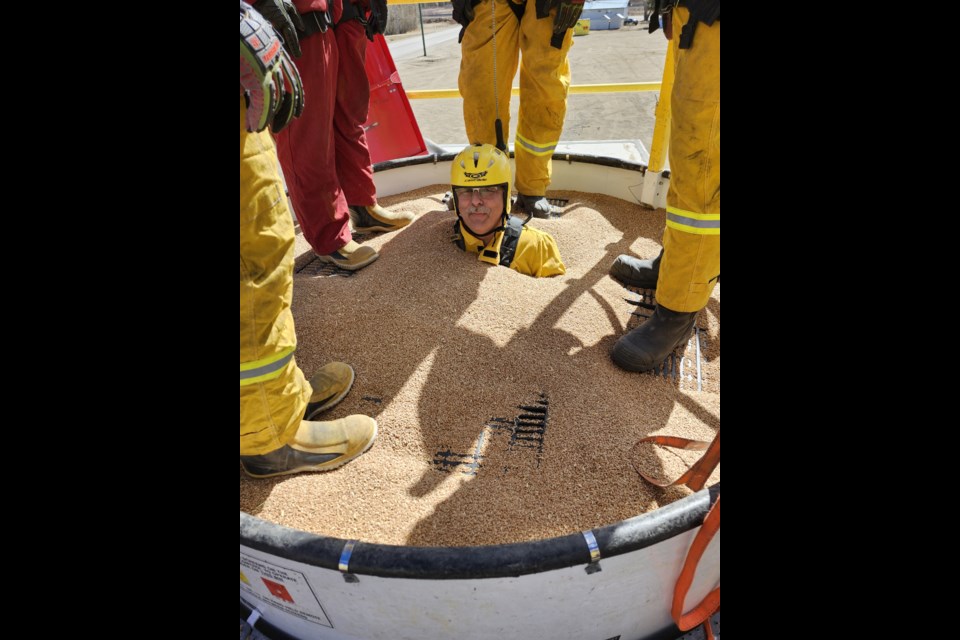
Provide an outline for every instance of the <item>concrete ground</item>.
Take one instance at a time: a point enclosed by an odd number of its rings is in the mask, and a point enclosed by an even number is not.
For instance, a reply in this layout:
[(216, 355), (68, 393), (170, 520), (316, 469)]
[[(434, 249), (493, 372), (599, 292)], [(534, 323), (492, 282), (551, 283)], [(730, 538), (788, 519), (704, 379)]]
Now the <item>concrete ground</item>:
[[(573, 86), (587, 84), (661, 81), (667, 42), (661, 31), (649, 35), (646, 22), (636, 26), (625, 26), (618, 30), (591, 31), (588, 35), (575, 37), (569, 56)], [(569, 96), (567, 113), (561, 141), (640, 139), (649, 151), (652, 135), (659, 92), (648, 91), (637, 93), (607, 93)], [(455, 35), (436, 45), (430, 42), (435, 31), (427, 33), (427, 56), (418, 45), (415, 56), (397, 47), (399, 43), (413, 38), (417, 44), (421, 42), (420, 32), (387, 38), (405, 90), (456, 89), (461, 53)], [(462, 116), (462, 98), (410, 100), (423, 137), (439, 144), (468, 144)], [(511, 107), (509, 142), (513, 142), (520, 97), (513, 97)], [(460, 27), (454, 23), (450, 27), (456, 34)], [(519, 87), (519, 71), (513, 85)]]

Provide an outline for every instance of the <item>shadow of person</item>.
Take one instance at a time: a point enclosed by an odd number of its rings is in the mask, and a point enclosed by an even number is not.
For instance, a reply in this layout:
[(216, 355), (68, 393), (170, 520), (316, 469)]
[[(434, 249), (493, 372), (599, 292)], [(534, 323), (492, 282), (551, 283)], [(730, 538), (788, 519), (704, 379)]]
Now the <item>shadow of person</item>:
[(438, 260), (437, 247), (449, 245), (455, 215), (445, 210), (433, 210), (420, 215), (405, 229), (393, 234), (379, 249), (379, 259), (349, 278), (300, 278), (296, 279), (293, 307), (298, 336), (297, 361), (306, 374), (333, 360), (351, 363), (357, 376), (353, 392), (327, 416), (336, 417), (356, 412), (377, 416), (409, 381), (420, 364), (438, 346), (451, 339), (454, 325), (474, 299), (483, 273), (452, 260)]
[[(418, 521), (405, 542), (412, 545), (477, 545), (540, 539), (615, 522), (663, 504), (674, 496), (640, 481), (627, 454), (637, 439), (675, 425), (686, 433), (706, 438), (720, 422), (713, 414), (712, 397), (703, 409), (675, 383), (653, 376), (622, 371), (610, 361), (609, 353), (625, 326), (630, 307), (622, 300), (628, 292), (606, 275), (611, 261), (630, 246), (635, 237), (621, 232), (618, 239), (592, 248), (593, 262), (569, 262), (566, 276), (539, 280), (505, 269), (489, 268), (469, 312), (488, 311), (486, 323), (472, 319), (473, 330), (463, 330), (434, 354), (430, 374), (419, 400), (418, 414), (427, 453), (433, 452), (432, 468), (425, 469), (409, 491), (418, 498), (434, 493), (437, 501), (428, 515)], [(607, 237), (617, 237), (622, 221), (614, 215)], [(552, 221), (551, 234), (565, 222), (584, 223), (573, 215), (563, 222)], [(538, 309), (531, 317), (526, 306)], [(442, 428), (428, 428), (436, 421)]]
[[(402, 516), (377, 527), (386, 537), (374, 540), (427, 546), (499, 543), (548, 537), (610, 523), (644, 511), (662, 499), (642, 485), (626, 454), (639, 437), (689, 422), (692, 432), (705, 431), (704, 417), (684, 408), (681, 398), (687, 391), (659, 377), (622, 372), (608, 358), (633, 308), (623, 299), (630, 294), (606, 274), (617, 254), (658, 246), (648, 237), (662, 229), (663, 212), (616, 211), (613, 197), (577, 195), (583, 206), (568, 208), (560, 219), (531, 222), (555, 236), (568, 269), (565, 276), (537, 279), (482, 262), (456, 248), (451, 241), (455, 213), (435, 209), (436, 201), (406, 229), (380, 237), (380, 259), (348, 278), (296, 277), (292, 304), (298, 335), (297, 361), (307, 375), (333, 359), (350, 363), (358, 374), (353, 390), (342, 403), (319, 418), (325, 421), (358, 412), (376, 417), (380, 426), (378, 441), (367, 453), (334, 474), (304, 474), (288, 486), (309, 489), (309, 504), (303, 515), (329, 519), (322, 506), (340, 502), (342, 496), (366, 496), (350, 502), (351, 517), (378, 522), (386, 517), (375, 509), (382, 503)], [(327, 523), (319, 532), (342, 536), (355, 535), (349, 525), (329, 530)]]
[[(297, 335), (296, 361), (307, 377), (332, 360), (350, 363), (356, 375), (351, 392), (338, 404), (313, 420), (333, 420), (353, 414), (366, 414), (378, 420), (379, 436), (372, 449), (334, 473), (292, 475), (253, 481), (241, 475), (241, 510), (268, 518), (281, 516), (282, 501), (307, 486), (311, 496), (310, 507), (302, 509), (297, 524), (304, 523), (317, 506), (337, 499), (338, 494), (361, 491), (370, 469), (393, 469), (395, 453), (405, 455), (407, 446), (419, 460), (420, 426), (404, 418), (403, 406), (414, 402), (417, 390), (417, 371), (437, 349), (454, 342), (460, 332), (455, 325), (474, 299), (484, 270), (477, 270), (451, 242), (454, 213), (436, 208), (437, 202), (428, 202), (429, 211), (423, 212), (405, 229), (383, 236), (377, 260), (349, 277), (318, 277), (309, 270), (295, 275), (292, 308)], [(402, 478), (392, 477), (386, 482), (397, 483)]]
[[(426, 450), (434, 452), (433, 464), (409, 490), (420, 497), (436, 491), (438, 499), (429, 515), (418, 522), (405, 542), (412, 545), (479, 545), (540, 539), (615, 522), (647, 510), (658, 497), (640, 482), (626, 455), (637, 439), (666, 427), (679, 391), (658, 378), (619, 371), (607, 356), (614, 340), (605, 339), (567, 355), (563, 348), (577, 343), (563, 330), (554, 330), (537, 335), (532, 331), (514, 337), (506, 348), (499, 348), (489, 337), (465, 331), (459, 344), (460, 353), (446, 348), (435, 355), (432, 378), (418, 408), (422, 421), (440, 416), (441, 430), (423, 429)], [(535, 363), (507, 355), (533, 348), (533, 342), (556, 349), (555, 359), (538, 350)], [(486, 353), (492, 356), (470, 372), (461, 365), (462, 353)]]

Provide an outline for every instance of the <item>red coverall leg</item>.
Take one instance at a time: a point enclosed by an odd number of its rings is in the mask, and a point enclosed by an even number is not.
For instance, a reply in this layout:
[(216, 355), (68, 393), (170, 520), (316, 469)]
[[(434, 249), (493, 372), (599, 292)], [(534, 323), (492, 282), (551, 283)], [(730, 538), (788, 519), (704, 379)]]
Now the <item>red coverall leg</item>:
[(336, 90), (336, 105), (333, 127), (335, 138), (337, 176), (348, 205), (372, 206), (376, 203), (376, 190), (373, 178), (372, 163), (363, 126), (368, 117), (370, 94), (369, 82), (366, 74), (365, 63), (368, 40), (363, 26), (356, 18), (340, 23), (335, 29), (339, 58), (339, 71)]
[(317, 254), (325, 255), (335, 252), (352, 240), (347, 203), (338, 178), (336, 154), (340, 152), (336, 147), (334, 132), (334, 116), (337, 94), (339, 57), (336, 37), (333, 28), (299, 40), (303, 55), (295, 60), (303, 82), (305, 106), (301, 116), (293, 120), (277, 137), (278, 154), (295, 212), (305, 238)]

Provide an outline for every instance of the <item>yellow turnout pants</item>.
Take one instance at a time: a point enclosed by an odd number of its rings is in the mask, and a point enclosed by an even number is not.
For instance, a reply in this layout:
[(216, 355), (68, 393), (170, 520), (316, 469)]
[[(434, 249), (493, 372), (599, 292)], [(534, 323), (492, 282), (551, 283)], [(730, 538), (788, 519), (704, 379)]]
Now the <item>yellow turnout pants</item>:
[(667, 201), (667, 219), (663, 242), (664, 252), (660, 267), (656, 296), (658, 303), (673, 311), (682, 312), (698, 311), (705, 306), (720, 275), (720, 21), (709, 27), (703, 23), (697, 25), (690, 49), (678, 49), (681, 29), (690, 17), (686, 7), (676, 7), (673, 12), (673, 36), (669, 45), (674, 48), (676, 67), (671, 103), (672, 117), (669, 149), (670, 179)]
[(567, 55), (573, 43), (572, 29), (566, 31), (561, 49), (550, 47), (555, 9), (546, 18), (536, 19), (536, 0), (527, 0), (522, 20), (518, 21), (507, 0), (484, 0), (474, 7), (475, 17), (465, 30), (462, 42), (462, 59), (459, 77), (459, 88), (462, 96), (466, 132), (470, 143), (496, 144), (495, 123), (498, 107), (505, 137), (509, 135), (511, 87), (520, 62), (520, 103), (515, 143), (516, 190), (526, 195), (545, 195), (550, 182), (552, 155), (560, 139), (566, 111), (566, 100), (571, 78)]
[(293, 284), (294, 228), (277, 167), (276, 147), (269, 131), (247, 133), (245, 126), (245, 104), (241, 95), (240, 125), (240, 455), (259, 455), (276, 449), (293, 439), (313, 390), (293, 358), (296, 342), (291, 306)]

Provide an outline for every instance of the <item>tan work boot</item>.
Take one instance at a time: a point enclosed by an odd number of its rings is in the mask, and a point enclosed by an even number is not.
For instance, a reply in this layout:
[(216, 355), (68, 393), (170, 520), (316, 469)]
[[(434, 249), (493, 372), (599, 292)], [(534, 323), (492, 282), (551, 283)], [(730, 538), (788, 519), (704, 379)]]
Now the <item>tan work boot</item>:
[(352, 271), (357, 270), (375, 261), (379, 256), (378, 252), (373, 248), (365, 245), (361, 245), (352, 240), (343, 247), (337, 251), (326, 255), (318, 255), (319, 259), (324, 262), (332, 263), (343, 269)]
[(260, 455), (239, 456), (244, 470), (251, 477), (262, 478), (308, 471), (328, 471), (339, 467), (359, 456), (371, 447), (377, 435), (377, 423), (372, 417), (361, 415), (353, 415), (335, 421), (323, 422), (302, 421), (294, 438), (290, 443), (268, 453)]
[(393, 231), (404, 227), (414, 220), (414, 214), (404, 211), (390, 211), (377, 204), (369, 206), (355, 205), (349, 205), (350, 216), (353, 227), (356, 232)]
[(308, 403), (304, 417), (305, 420), (310, 420), (318, 414), (338, 404), (349, 393), (355, 378), (354, 371), (350, 365), (342, 362), (333, 362), (326, 365), (318, 371), (309, 379), (313, 392)]

